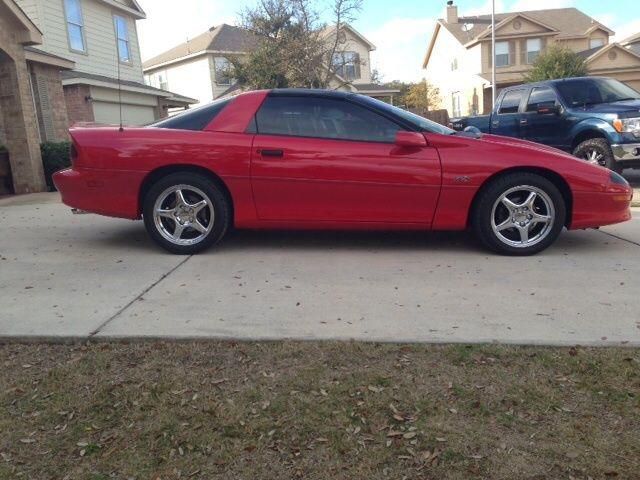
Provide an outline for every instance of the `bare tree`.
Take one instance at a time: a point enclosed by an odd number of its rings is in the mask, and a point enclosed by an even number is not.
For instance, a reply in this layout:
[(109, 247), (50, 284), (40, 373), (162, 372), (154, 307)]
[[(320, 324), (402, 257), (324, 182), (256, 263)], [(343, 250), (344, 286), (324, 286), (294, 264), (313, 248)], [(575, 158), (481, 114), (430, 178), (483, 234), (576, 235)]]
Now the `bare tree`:
[(260, 0), (256, 6), (245, 10), (241, 16), (241, 26), (252, 32), (262, 40), (257, 48), (245, 56), (237, 56), (230, 59), (233, 65), (233, 76), (242, 84), (252, 88), (296, 87), (313, 88), (327, 88), (335, 77), (337, 70), (341, 70), (345, 67), (337, 59), (344, 59), (344, 26), (355, 19), (361, 8), (362, 0), (333, 0), (331, 11), (333, 19), (329, 25), (322, 23), (318, 11), (314, 10), (312, 0)]

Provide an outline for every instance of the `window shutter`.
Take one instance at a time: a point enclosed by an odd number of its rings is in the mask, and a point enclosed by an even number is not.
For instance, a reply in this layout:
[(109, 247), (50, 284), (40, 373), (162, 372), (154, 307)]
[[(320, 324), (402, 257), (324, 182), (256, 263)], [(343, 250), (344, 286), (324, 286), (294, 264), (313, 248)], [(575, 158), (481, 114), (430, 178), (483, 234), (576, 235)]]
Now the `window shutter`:
[(42, 118), (41, 120), (44, 131), (44, 136), (46, 141), (51, 141), (55, 139), (55, 133), (53, 121), (53, 113), (48, 88), (47, 78), (40, 75), (36, 75), (36, 85), (37, 87), (39, 104)]
[(520, 64), (524, 65), (527, 64), (527, 41), (526, 39), (522, 39), (519, 43), (520, 49)]
[(488, 61), (488, 68), (491, 69), (493, 64), (493, 48), (491, 43), (487, 43)]
[(511, 40), (510, 42), (509, 40), (509, 65), (515, 65), (516, 63), (516, 42), (515, 40)]
[(359, 52), (354, 54), (355, 70), (355, 79), (360, 79), (361, 77), (361, 64)]

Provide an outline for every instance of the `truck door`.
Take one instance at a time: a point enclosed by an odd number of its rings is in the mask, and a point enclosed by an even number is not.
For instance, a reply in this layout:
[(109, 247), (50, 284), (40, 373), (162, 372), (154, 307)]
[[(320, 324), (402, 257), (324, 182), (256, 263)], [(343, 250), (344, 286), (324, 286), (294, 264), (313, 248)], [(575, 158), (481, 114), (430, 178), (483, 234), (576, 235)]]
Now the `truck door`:
[(520, 122), (521, 118), (520, 109), (522, 103), (528, 90), (527, 88), (508, 90), (502, 97), (497, 109), (491, 117), (491, 134), (520, 138), (521, 136), (521, 127)]
[(568, 130), (566, 120), (562, 113), (562, 107), (554, 90), (549, 87), (544, 86), (542, 87), (534, 87), (531, 92), (528, 99), (526, 108), (521, 118), (522, 138), (535, 142), (559, 148), (566, 147)]

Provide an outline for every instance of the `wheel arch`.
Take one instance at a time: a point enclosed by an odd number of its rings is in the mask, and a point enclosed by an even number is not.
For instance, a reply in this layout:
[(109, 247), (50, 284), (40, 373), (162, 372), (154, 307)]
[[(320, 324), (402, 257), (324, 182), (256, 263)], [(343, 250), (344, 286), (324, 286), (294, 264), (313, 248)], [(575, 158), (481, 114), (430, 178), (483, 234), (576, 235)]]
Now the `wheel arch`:
[(537, 174), (550, 181), (556, 186), (562, 195), (565, 202), (566, 210), (566, 215), (565, 226), (571, 226), (573, 209), (573, 194), (569, 185), (563, 177), (555, 171), (541, 167), (518, 166), (502, 170), (493, 174), (484, 181), (474, 196), (468, 213), (467, 222), (467, 227), (471, 226), (471, 221), (478, 202), (477, 201), (481, 193), (494, 181), (506, 175), (514, 173), (530, 173)]
[(228, 187), (222, 179), (212, 171), (204, 167), (188, 164), (178, 164), (174, 165), (160, 167), (148, 173), (141, 184), (138, 197), (138, 215), (141, 215), (145, 197), (152, 185), (160, 179), (168, 175), (176, 173), (195, 173), (206, 177), (212, 181), (221, 190), (228, 200), (231, 211), (231, 216), (230, 221), (233, 226), (234, 212), (234, 207), (233, 198)]
[(583, 130), (574, 137), (571, 148), (572, 153), (579, 145), (585, 141), (593, 139), (598, 138), (604, 139), (608, 141), (607, 135), (602, 131), (594, 128), (589, 128), (591, 129)]

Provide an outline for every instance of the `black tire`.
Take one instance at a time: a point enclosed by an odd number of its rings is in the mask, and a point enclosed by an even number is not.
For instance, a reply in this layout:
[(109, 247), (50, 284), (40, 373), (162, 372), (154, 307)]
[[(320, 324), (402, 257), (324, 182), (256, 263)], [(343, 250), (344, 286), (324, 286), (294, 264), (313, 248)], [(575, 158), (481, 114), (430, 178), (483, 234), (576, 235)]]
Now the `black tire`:
[(615, 159), (612, 149), (607, 140), (600, 138), (592, 138), (581, 143), (573, 150), (573, 155), (584, 160), (589, 161), (594, 153), (598, 156), (597, 164), (598, 164), (618, 173), (621, 173), (622, 169), (621, 167)]
[[(192, 255), (207, 249), (220, 241), (228, 230), (231, 219), (231, 210), (229, 200), (223, 191), (210, 179), (200, 174), (189, 172), (183, 172), (168, 175), (155, 182), (147, 192), (143, 201), (143, 219), (148, 233), (155, 242), (169, 252), (181, 255)], [(187, 201), (184, 205), (186, 218), (178, 240), (173, 241), (169, 238), (170, 234), (176, 234), (179, 221), (183, 221), (181, 216), (173, 218), (156, 218), (155, 213), (156, 202), (160, 202), (164, 197), (166, 204), (159, 206), (168, 212), (174, 212), (180, 207), (177, 194), (173, 193), (166, 194), (173, 189), (180, 189)], [(198, 202), (209, 201), (200, 211), (196, 211)], [(193, 227), (196, 223), (188, 220), (196, 220), (200, 229), (204, 227), (206, 231), (198, 231)], [(187, 244), (181, 244), (177, 242), (194, 242)], [(180, 235), (185, 235), (184, 240)]]
[[(482, 244), (491, 250), (502, 255), (519, 256), (533, 255), (546, 249), (556, 240), (564, 227), (566, 216), (566, 207), (564, 199), (557, 187), (549, 180), (537, 174), (526, 172), (514, 172), (497, 178), (483, 188), (474, 202), (471, 223), (475, 234)], [(507, 200), (511, 200), (518, 209), (512, 210), (500, 201), (505, 192), (512, 192), (507, 195)], [(536, 197), (531, 207), (524, 207), (525, 203), (517, 198), (529, 198), (531, 192), (536, 192)], [(526, 236), (531, 235), (530, 240), (531, 244), (513, 245), (522, 241), (521, 229), (528, 229)], [(499, 227), (504, 220), (504, 232), (495, 232), (494, 223)], [(551, 217), (551, 220), (544, 223), (537, 223), (536, 218)], [(494, 218), (498, 216), (502, 219)]]

